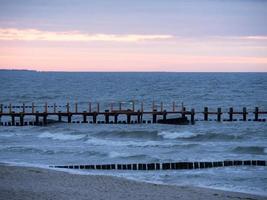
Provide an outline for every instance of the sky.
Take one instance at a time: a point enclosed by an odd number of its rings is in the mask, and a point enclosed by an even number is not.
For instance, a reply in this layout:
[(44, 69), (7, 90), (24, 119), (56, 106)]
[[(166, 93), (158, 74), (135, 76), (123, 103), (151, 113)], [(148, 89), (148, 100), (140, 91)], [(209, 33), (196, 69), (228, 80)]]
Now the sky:
[(267, 72), (267, 0), (50, 0), (0, 0), (0, 69), (25, 69), (43, 71), (155, 71), (180, 72)]

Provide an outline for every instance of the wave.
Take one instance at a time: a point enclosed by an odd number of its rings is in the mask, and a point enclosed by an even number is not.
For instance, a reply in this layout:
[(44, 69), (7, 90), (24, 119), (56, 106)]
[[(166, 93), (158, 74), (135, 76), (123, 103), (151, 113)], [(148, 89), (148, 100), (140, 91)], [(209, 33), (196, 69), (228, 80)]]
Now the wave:
[(187, 140), (200, 141), (204, 141), (215, 140), (222, 141), (227, 140), (225, 141), (244, 138), (243, 137), (242, 135), (234, 135), (219, 133), (199, 133), (187, 131), (113, 131), (109, 132), (105, 132), (95, 133), (93, 136), (97, 138), (111, 139), (116, 138), (126, 138), (133, 139), (154, 141), (171, 140)]
[(56, 140), (79, 140), (84, 138), (88, 136), (87, 135), (77, 134), (72, 134), (56, 133), (44, 132), (42, 133), (37, 137), (42, 138), (46, 138)]
[(241, 139), (244, 137), (240, 135), (232, 135), (220, 133), (196, 133), (188, 131), (180, 132), (175, 132), (163, 131), (158, 133), (160, 135), (164, 138), (167, 139), (177, 139), (197, 141), (207, 141), (212, 140), (225, 141), (237, 139)]
[(166, 139), (171, 139), (186, 138), (191, 138), (196, 136), (199, 135), (199, 134), (188, 131), (178, 132), (162, 131), (163, 132), (159, 132), (158, 135), (161, 136)]
[(5, 147), (0, 149), (1, 152), (5, 152), (22, 153), (36, 153), (44, 155), (51, 154), (59, 153), (61, 152), (57, 152), (53, 150), (46, 150), (33, 147), (28, 147), (18, 146), (14, 146), (12, 147)]
[(235, 153), (246, 154), (258, 154), (262, 155), (267, 154), (267, 149), (266, 147), (252, 146), (239, 146), (235, 148), (231, 151)]
[(95, 137), (104, 138), (129, 138), (146, 139), (155, 140), (162, 139), (161, 136), (160, 138), (157, 131), (106, 131), (104, 132), (99, 132), (94, 134)]

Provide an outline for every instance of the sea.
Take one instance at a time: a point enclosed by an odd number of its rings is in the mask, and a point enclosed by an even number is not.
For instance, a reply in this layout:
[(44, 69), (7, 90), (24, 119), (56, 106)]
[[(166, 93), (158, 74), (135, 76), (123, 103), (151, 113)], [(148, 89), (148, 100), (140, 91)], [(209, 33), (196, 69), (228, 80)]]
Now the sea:
[[(18, 166), (31, 166), (43, 168), (48, 168), (52, 165), (133, 163), (193, 161), (252, 160), (267, 160), (267, 122), (239, 121), (243, 116), (234, 115), (235, 121), (231, 122), (226, 121), (215, 122), (216, 116), (210, 116), (210, 120), (203, 122), (203, 114), (199, 113), (195, 124), (185, 125), (139, 124), (128, 124), (52, 123), (46, 126), (0, 126), (0, 162)], [(32, 103), (39, 112), (43, 112), (46, 103), (51, 111), (55, 103), (57, 111), (65, 111), (67, 103), (71, 104), (69, 109), (74, 110), (76, 102), (80, 111), (87, 111), (91, 101), (91, 110), (97, 109), (97, 102), (101, 111), (112, 108), (117, 110), (119, 105), (124, 109), (132, 109), (134, 103), (136, 111), (143, 104), (144, 110), (151, 111), (154, 103), (154, 108), (161, 109), (161, 105), (168, 111), (181, 109), (183, 105), (188, 110), (194, 108), (196, 112), (203, 112), (205, 106), (211, 111), (216, 111), (219, 106), (224, 113), (221, 119), (228, 119), (229, 108), (233, 107), (234, 111), (242, 111), (243, 107), (247, 107), (247, 111), (252, 113), (257, 106), (260, 111), (267, 111), (267, 73), (175, 73), (159, 72), (155, 73), (97, 72), (49, 72), (0, 70), (0, 104), (7, 106), (11, 103), (14, 111), (21, 112), (21, 108), (17, 107), (24, 103), (26, 107), (26, 112), (30, 112)], [(264, 195), (267, 196), (267, 166), (235, 166), (229, 167), (188, 170), (133, 171), (105, 170), (76, 170), (66, 169), (69, 173), (118, 176), (139, 181), (156, 183), (160, 184), (198, 186), (202, 187)], [(2, 117), (2, 121), (10, 121), (10, 118)], [(267, 118), (267, 114), (258, 116), (262, 119)], [(253, 119), (253, 115), (249, 114), (248, 119)], [(82, 120), (75, 116), (72, 120)], [(34, 119), (28, 117), (29, 121)], [(148, 121), (150, 116), (146, 116)]]

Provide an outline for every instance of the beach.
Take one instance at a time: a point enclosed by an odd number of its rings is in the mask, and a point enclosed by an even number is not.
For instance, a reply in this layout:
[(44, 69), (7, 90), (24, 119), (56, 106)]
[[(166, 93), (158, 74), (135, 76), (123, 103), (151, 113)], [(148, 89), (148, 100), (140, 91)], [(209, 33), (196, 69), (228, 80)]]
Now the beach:
[(25, 200), (30, 199), (63, 199), (67, 200), (72, 199), (80, 200), (87, 199), (92, 199), (97, 200), (104, 199), (117, 200), (121, 199), (134, 200), (142, 199), (149, 200), (160, 200), (164, 199), (168, 200), (177, 199), (189, 200), (196, 199), (232, 199), (245, 199), (249, 200), (256, 199), (266, 199), (266, 197), (241, 193), (224, 191), (220, 190), (202, 188), (185, 186), (180, 186), (164, 185), (141, 182), (110, 176), (88, 175), (82, 175), (72, 174), (65, 172), (46, 169), (27, 167), (8, 166), (2, 164), (0, 167), (0, 200), (8, 199), (10, 200), (21, 199)]

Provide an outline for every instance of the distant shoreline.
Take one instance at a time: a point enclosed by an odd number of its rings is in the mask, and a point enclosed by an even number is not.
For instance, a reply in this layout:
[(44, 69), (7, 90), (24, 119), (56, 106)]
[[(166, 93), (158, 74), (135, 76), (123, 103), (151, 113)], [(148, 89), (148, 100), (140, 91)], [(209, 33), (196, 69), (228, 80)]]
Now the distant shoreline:
[(232, 71), (234, 72), (226, 71), (49, 71), (48, 69), (48, 71), (25, 69), (1, 69), (0, 67), (0, 73), (1, 71), (8, 72), (27, 72), (46, 73), (170, 73), (191, 74), (195, 74), (193, 73), (200, 74), (227, 74), (231, 73), (235, 74), (249, 74), (260, 73), (264, 74), (267, 73), (267, 71), (250, 71), (246, 72)]
[(198, 199), (202, 200), (207, 199), (216, 199), (220, 200), (225, 199), (266, 199), (266, 197), (257, 195), (253, 195), (235, 192), (231, 192), (218, 190), (186, 186), (179, 186), (161, 185), (134, 181), (116, 177), (93, 175), (76, 175), (58, 171), (37, 168), (9, 166), (0, 163), (0, 197), (4, 199), (67, 199), (65, 200), (72, 199), (95, 199), (93, 200), (104, 199), (116, 200), (123, 199), (134, 200), (138, 199), (155, 200), (160, 200), (164, 199), (169, 200), (179, 199), (190, 200)]

